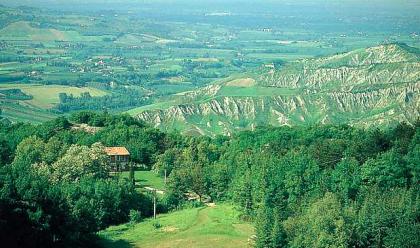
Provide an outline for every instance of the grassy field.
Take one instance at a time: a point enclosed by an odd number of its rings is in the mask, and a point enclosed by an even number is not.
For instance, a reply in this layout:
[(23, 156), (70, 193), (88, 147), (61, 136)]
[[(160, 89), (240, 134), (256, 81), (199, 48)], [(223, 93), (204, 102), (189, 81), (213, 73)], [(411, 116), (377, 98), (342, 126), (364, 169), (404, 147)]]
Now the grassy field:
[[(146, 187), (152, 187), (159, 190), (165, 190), (164, 179), (160, 177), (155, 173), (152, 171), (135, 171), (135, 175), (136, 185), (141, 188)], [(125, 171), (126, 172), (122, 172), (122, 177), (127, 178), (129, 177), (129, 172)]]
[(57, 85), (51, 85), (29, 84), (0, 84), (0, 90), (5, 89), (19, 89), (26, 94), (33, 96), (33, 100), (24, 101), (33, 106), (44, 109), (53, 107), (55, 104), (59, 103), (59, 93), (73, 94), (73, 96), (80, 96), (80, 94), (85, 92), (89, 92), (91, 96), (102, 96), (108, 93), (101, 90), (89, 87), (77, 87)]
[[(148, 219), (141, 223), (131, 226), (127, 224), (111, 227), (99, 233), (101, 238), (100, 245), (108, 248), (117, 247), (166, 248), (181, 248), (188, 247), (201, 248), (228, 247), (232, 248), (241, 247), (248, 247), (248, 239), (254, 232), (252, 225), (238, 219), (239, 212), (235, 210), (233, 206), (225, 204), (221, 204), (213, 207), (205, 207), (183, 210), (167, 214), (163, 214), (158, 216), (157, 220)], [(155, 228), (153, 224), (157, 222), (160, 224), (161, 228)]]

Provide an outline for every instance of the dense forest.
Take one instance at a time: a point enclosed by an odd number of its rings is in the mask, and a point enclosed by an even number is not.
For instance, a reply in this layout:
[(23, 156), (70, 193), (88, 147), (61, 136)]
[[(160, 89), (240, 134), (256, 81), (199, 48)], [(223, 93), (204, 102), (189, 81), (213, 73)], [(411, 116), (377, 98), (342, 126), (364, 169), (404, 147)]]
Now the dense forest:
[[(107, 113), (78, 112), (68, 118), (62, 117), (39, 125), (2, 123), (0, 129), (0, 239), (11, 247), (71, 247), (94, 245), (95, 232), (108, 226), (151, 216), (151, 198), (137, 191), (130, 181), (110, 172), (103, 146), (126, 146), (131, 153), (133, 162), (161, 175), (168, 174), (167, 192), (159, 201), (160, 212), (183, 208), (193, 193), (200, 201), (231, 202), (241, 210), (241, 218), (256, 224), (255, 246), (263, 247), (418, 247), (420, 243), (420, 227), (419, 216), (420, 125), (411, 126), (403, 123), (384, 129), (362, 129), (346, 126), (278, 127), (263, 127), (239, 133), (231, 137), (219, 136), (214, 138), (181, 136), (175, 133), (164, 133), (126, 115), (111, 115)], [(96, 133), (75, 128), (80, 122), (97, 127)]]

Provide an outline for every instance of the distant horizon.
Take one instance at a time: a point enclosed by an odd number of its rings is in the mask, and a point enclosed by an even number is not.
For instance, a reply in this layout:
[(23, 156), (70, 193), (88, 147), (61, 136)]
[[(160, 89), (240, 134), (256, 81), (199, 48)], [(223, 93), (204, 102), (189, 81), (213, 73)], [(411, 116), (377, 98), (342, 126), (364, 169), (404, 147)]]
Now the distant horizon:
[(299, 0), (295, 1), (291, 0), (193, 0), (195, 1), (189, 0), (16, 0), (12, 2), (9, 0), (0, 0), (0, 4), (8, 6), (14, 6), (23, 5), (32, 6), (40, 4), (58, 4), (67, 5), (76, 3), (81, 4), (99, 4), (103, 5), (114, 4), (158, 4), (162, 3), (171, 4), (187, 4), (191, 5), (210, 4), (234, 4), (238, 3), (245, 4), (290, 4), (294, 5), (307, 4), (351, 4), (374, 5), (397, 5), (401, 7), (407, 6), (407, 5), (420, 7), (420, 2), (416, 0), (373, 0), (369, 1), (357, 0), (310, 0)]
[[(330, 12), (340, 12), (340, 15), (347, 16), (345, 15), (363, 14), (373, 18), (377, 16), (411, 16), (411, 22), (420, 25), (420, 1), (412, 0), (393, 0), (383, 1), (375, 0), (371, 1), (353, 0), (339, 0), (323, 1), (319, 0), (313, 1), (302, 0), (298, 1), (284, 0), (264, 0), (260, 1), (252, 0), (229, 0), (231, 1), (216, 0), (212, 1), (206, 0), (193, 1), (189, 0), (90, 0), (17, 0), (13, 1), (7, 0), (0, 0), (0, 4), (9, 7), (16, 7), (23, 6), (47, 9), (82, 12), (109, 11), (146, 10), (142, 7), (160, 8), (162, 4), (173, 6), (182, 7), (187, 10), (212, 11), (229, 11), (241, 13), (252, 12), (265, 12), (280, 15), (287, 13), (301, 13), (309, 10), (315, 13), (323, 13), (326, 9)], [(176, 9), (174, 14), (178, 14)]]
[(79, 11), (113, 10), (118, 11), (123, 11), (141, 8), (142, 6), (155, 7), (159, 8), (163, 4), (175, 6), (185, 6), (186, 9), (190, 8), (203, 11), (235, 11), (239, 12), (248, 11), (252, 12), (259, 11), (269, 12), (275, 14), (284, 13), (285, 9), (295, 12), (300, 12), (307, 8), (314, 12), (318, 12), (323, 11), (326, 7), (330, 11), (338, 11), (345, 16), (347, 12), (371, 14), (373, 19), (377, 15), (382, 15), (386, 12), (387, 15), (398, 16), (411, 15), (412, 21), (420, 23), (420, 1), (414, 0), (387, 0), (383, 1), (379, 0), (366, 1), (360, 0), (317, 0), (313, 1), (303, 0), (294, 1), (290, 0), (223, 0), (199, 0), (195, 1), (189, 0), (16, 0), (11, 2), (10, 0), (0, 0), (0, 4), (9, 7), (18, 7), (23, 6), (47, 9)]

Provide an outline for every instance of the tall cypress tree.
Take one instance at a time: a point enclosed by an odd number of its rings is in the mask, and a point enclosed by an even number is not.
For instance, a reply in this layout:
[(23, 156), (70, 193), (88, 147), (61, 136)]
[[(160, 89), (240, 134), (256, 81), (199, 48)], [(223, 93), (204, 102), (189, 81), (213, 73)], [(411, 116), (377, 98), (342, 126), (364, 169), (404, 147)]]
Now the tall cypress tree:
[(264, 204), (260, 207), (260, 208), (258, 212), (256, 223), (256, 233), (257, 237), (256, 242), (256, 248), (271, 248), (272, 246), (272, 235), (271, 235), (273, 227), (273, 220), (272, 209)]
[(285, 231), (282, 224), (282, 220), (281, 211), (279, 207), (276, 207), (273, 212), (274, 223), (273, 226), (271, 233), (271, 247), (274, 248), (282, 248), (287, 246), (286, 232)]

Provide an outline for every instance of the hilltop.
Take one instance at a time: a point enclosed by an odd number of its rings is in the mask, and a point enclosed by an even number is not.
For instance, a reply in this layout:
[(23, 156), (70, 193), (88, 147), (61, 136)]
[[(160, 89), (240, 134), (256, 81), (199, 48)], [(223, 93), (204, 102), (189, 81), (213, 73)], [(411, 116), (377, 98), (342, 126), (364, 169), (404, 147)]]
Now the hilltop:
[(179, 130), (185, 133), (206, 135), (225, 134), (229, 135), (238, 130), (251, 129), (261, 125), (287, 126), (322, 123), (327, 124), (347, 124), (363, 126), (384, 125), (399, 121), (414, 123), (419, 117), (420, 102), (418, 97), (420, 89), (420, 53), (418, 49), (401, 44), (388, 44), (325, 57), (306, 59), (288, 63), (279, 67), (273, 64), (268, 64), (255, 71), (223, 80), (197, 90), (174, 95), (166, 102), (145, 106), (129, 111), (129, 113), (164, 130)]

